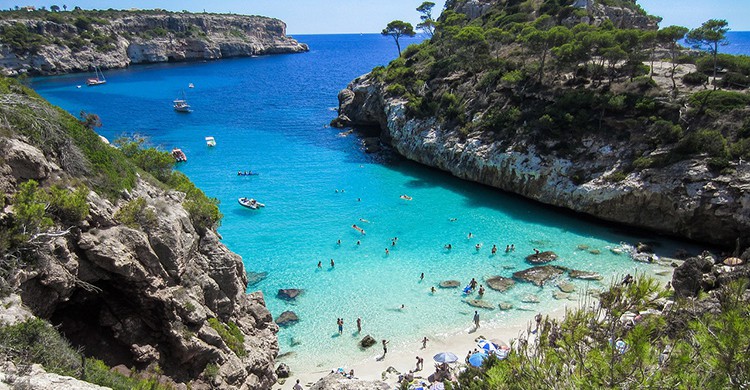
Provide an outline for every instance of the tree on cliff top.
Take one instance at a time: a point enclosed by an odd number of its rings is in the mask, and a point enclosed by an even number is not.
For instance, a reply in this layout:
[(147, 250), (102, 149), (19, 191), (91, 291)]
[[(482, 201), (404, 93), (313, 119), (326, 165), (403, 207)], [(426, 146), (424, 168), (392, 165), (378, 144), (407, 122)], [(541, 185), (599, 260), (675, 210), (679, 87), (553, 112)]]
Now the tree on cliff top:
[(381, 34), (384, 36), (390, 36), (394, 38), (399, 54), (399, 58), (401, 55), (401, 51), (399, 39), (403, 36), (407, 36), (412, 37), (416, 35), (412, 25), (410, 23), (399, 20), (395, 20), (388, 23), (386, 28), (382, 30)]
[(713, 60), (713, 77), (714, 89), (716, 89), (717, 59), (719, 46), (727, 45), (726, 34), (729, 30), (727, 20), (722, 20), (712, 19), (703, 23), (701, 27), (691, 30), (687, 35), (687, 42), (696, 48), (700, 49), (707, 50), (711, 53)]
[(436, 4), (433, 2), (424, 1), (416, 10), (421, 14), (420, 18), (422, 22), (416, 25), (416, 27), (421, 30), (431, 38), (434, 35), (435, 21), (432, 16), (432, 9)]

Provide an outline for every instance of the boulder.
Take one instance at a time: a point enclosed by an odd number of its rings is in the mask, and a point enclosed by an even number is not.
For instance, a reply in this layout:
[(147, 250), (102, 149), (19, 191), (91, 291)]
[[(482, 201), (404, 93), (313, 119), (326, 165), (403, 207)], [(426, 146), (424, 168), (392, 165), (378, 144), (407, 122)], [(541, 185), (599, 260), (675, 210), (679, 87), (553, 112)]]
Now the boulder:
[(477, 300), (473, 299), (471, 300), (467, 300), (463, 301), (465, 302), (471, 306), (478, 308), (493, 310), (495, 307), (495, 305), (487, 301), (483, 300)]
[(304, 291), (301, 289), (279, 289), (277, 295), (278, 298), (285, 300), (294, 300)]
[(286, 327), (296, 324), (299, 320), (299, 319), (295, 312), (291, 311), (286, 311), (280, 314), (275, 321), (279, 326)]
[(513, 279), (500, 276), (494, 276), (485, 280), (486, 284), (492, 289), (497, 291), (504, 292), (511, 288), (516, 283)]
[(545, 264), (556, 260), (558, 256), (554, 252), (550, 251), (542, 252), (530, 255), (526, 257), (526, 261), (532, 264)]
[(368, 335), (365, 336), (365, 337), (360, 340), (359, 345), (363, 348), (368, 348), (376, 344), (377, 344), (377, 342), (372, 336)]
[(258, 272), (260, 273), (252, 272), (248, 271), (247, 273), (248, 287), (254, 286), (262, 281), (266, 278), (267, 278), (268, 274), (267, 272)]
[(572, 283), (563, 281), (557, 284), (557, 286), (560, 290), (561, 291), (565, 293), (570, 293), (574, 292), (576, 288), (575, 287)]
[(443, 281), (439, 283), (439, 287), (442, 288), (458, 288), (460, 285), (460, 281), (454, 280), (446, 280), (448, 281)]
[(675, 297), (679, 298), (690, 297), (695, 297), (700, 290), (703, 279), (703, 274), (711, 272), (714, 262), (710, 256), (705, 256), (701, 255), (687, 259), (682, 265), (675, 269), (672, 280), (672, 285), (675, 291)]
[(511, 310), (513, 307), (514, 306), (510, 303), (506, 302), (502, 302), (498, 305), (500, 309), (500, 310), (507, 311), (507, 310)]
[(519, 271), (513, 274), (514, 278), (524, 282), (529, 282), (541, 287), (545, 282), (558, 276), (565, 272), (565, 268), (561, 267), (545, 265), (547, 266), (540, 266), (534, 267), (521, 271)]
[(570, 277), (575, 279), (588, 280), (602, 280), (603, 278), (601, 275), (595, 272), (576, 270), (571, 270), (569, 274)]
[(559, 291), (555, 291), (553, 294), (553, 298), (557, 300), (566, 300), (570, 298), (570, 294)]
[(521, 302), (526, 303), (538, 303), (541, 301), (540, 300), (536, 295), (532, 294), (528, 294), (521, 298)]
[(291, 375), (291, 371), (290, 367), (286, 364), (284, 363), (280, 363), (278, 367), (276, 368), (275, 372), (279, 379), (280, 378), (289, 378)]
[(654, 252), (652, 246), (646, 243), (639, 242), (636, 246), (636, 251), (639, 253), (652, 253)]

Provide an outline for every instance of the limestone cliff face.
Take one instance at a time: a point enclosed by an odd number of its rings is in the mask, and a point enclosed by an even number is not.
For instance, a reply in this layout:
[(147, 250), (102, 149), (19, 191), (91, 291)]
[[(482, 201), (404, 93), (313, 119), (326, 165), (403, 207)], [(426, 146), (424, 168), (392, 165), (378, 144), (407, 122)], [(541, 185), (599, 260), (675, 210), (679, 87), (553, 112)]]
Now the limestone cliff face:
[[(246, 294), (247, 279), (241, 258), (226, 248), (213, 230), (197, 231), (183, 205), (184, 193), (160, 189), (145, 180), (139, 180), (136, 187), (116, 201), (110, 201), (91, 191), (88, 196), (90, 215), (67, 234), (50, 241), (34, 253), (34, 266), (20, 268), (9, 278), (10, 285), (19, 292), (23, 302), (35, 315), (50, 320), (74, 345), (83, 347), (85, 354), (99, 358), (111, 365), (142, 368), (158, 364), (165, 374), (178, 383), (190, 383), (193, 388), (269, 389), (276, 379), (273, 366), (278, 350), (275, 325), (260, 293)], [(12, 194), (17, 184), (30, 178), (43, 184), (68, 182), (70, 176), (40, 150), (22, 139), (1, 138), (3, 152), (0, 161), (0, 181), (6, 194)], [(156, 218), (149, 225), (140, 229), (128, 227), (117, 222), (114, 214), (130, 200), (141, 197)], [(244, 337), (245, 356), (229, 348), (228, 343), (208, 322), (211, 317), (223, 323), (235, 323)], [(209, 376), (204, 373), (207, 364), (218, 365), (218, 374)]]
[(74, 25), (72, 20), (60, 21), (29, 19), (9, 19), (0, 21), (0, 30), (20, 23), (30, 32), (44, 37), (44, 44), (34, 50), (18, 50), (0, 39), (0, 68), (6, 74), (17, 74), (21, 72), (45, 75), (91, 71), (95, 65), (103, 69), (122, 68), (134, 64), (204, 60), (270, 54), (303, 52), (309, 50), (307, 46), (286, 35), (286, 25), (280, 20), (257, 16), (149, 12), (145, 13), (121, 11), (82, 28)]
[[(596, 138), (587, 138), (578, 148), (576, 155), (589, 157), (574, 161), (541, 152), (522, 139), (495, 141), (473, 132), (464, 138), (456, 128), (447, 128), (435, 119), (407, 119), (404, 100), (386, 97), (385, 86), (363, 75), (339, 93), (339, 116), (333, 123), (342, 126), (379, 126), (382, 130), (381, 138), (402, 155), (417, 162), (447, 171), (458, 177), (509, 191), (546, 204), (558, 206), (607, 220), (725, 246), (734, 246), (737, 237), (746, 242), (750, 237), (750, 165), (738, 166), (732, 174), (713, 173), (707, 168), (705, 159), (686, 160), (663, 168), (630, 173), (623, 181), (611, 183), (605, 177), (633, 159), (628, 153), (630, 144)], [(576, 171), (603, 172), (584, 183), (575, 183)]]

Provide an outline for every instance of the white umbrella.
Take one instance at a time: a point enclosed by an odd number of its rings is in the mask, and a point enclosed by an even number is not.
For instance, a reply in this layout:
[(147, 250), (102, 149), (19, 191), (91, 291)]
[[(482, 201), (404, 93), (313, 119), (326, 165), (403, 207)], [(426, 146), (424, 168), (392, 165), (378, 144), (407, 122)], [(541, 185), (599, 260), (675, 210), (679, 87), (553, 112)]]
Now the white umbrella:
[(454, 354), (450, 352), (442, 352), (437, 354), (433, 357), (436, 362), (443, 363), (453, 363), (459, 361), (458, 357)]

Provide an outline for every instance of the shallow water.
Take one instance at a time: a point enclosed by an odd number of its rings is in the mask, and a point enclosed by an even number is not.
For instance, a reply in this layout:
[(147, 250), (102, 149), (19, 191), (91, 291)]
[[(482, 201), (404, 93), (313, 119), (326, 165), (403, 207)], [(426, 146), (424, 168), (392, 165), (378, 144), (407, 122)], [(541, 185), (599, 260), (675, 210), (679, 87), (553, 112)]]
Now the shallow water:
[[(99, 114), (105, 126), (99, 132), (111, 140), (124, 133), (141, 133), (166, 150), (180, 146), (190, 159), (179, 168), (210, 196), (219, 198), (224, 218), (220, 230), (225, 244), (243, 257), (248, 272), (268, 272), (267, 278), (249, 288), (262, 290), (274, 318), (287, 309), (297, 312), (301, 322), (278, 333), (282, 352), (296, 352), (288, 361), (294, 369), (331, 368), (369, 355), (356, 347), (355, 318), (362, 317), (365, 334), (391, 340), (393, 347), (431, 335), (466, 328), (474, 309), (464, 303), (460, 289), (430, 291), (440, 280), (457, 279), (465, 286), (472, 277), (483, 283), (484, 276), (510, 275), (529, 266), (522, 260), (535, 249), (557, 251), (560, 265), (602, 273), (606, 281), (634, 271), (651, 272), (653, 268), (607, 250), (621, 242), (633, 243), (651, 236), (638, 237), (555, 210), (397, 158), (363, 154), (356, 136), (343, 137), (325, 125), (335, 117), (336, 95), (349, 81), (396, 56), (392, 42), (378, 35), (298, 36), (313, 49), (308, 53), (186, 64), (152, 65), (107, 72), (107, 86), (76, 88), (87, 75), (33, 79), (33, 87), (44, 97), (75, 114), (83, 110)], [(485, 299), (496, 304), (505, 300), (530, 311), (546, 311), (566, 304), (551, 299), (553, 288), (520, 284), (504, 294), (487, 289)], [(482, 320), (500, 325), (514, 323), (530, 314), (524, 310), (482, 311)], [(188, 115), (173, 112), (170, 102), (184, 91), (195, 111)], [(279, 288), (300, 288), (306, 291), (293, 303), (276, 298)], [(239, 206), (238, 197), (254, 197), (267, 205), (257, 212)], [(661, 239), (657, 249), (666, 256), (685, 244)], [(526, 294), (537, 294), (542, 301), (537, 304), (519, 303)], [(204, 136), (215, 136), (218, 145), (212, 149), (205, 146)], [(344, 333), (338, 336), (336, 318), (345, 318)], [(237, 176), (238, 169), (259, 172), (258, 176)], [(496, 256), (489, 254), (493, 243), (501, 249)], [(516, 252), (504, 253), (507, 244), (515, 244)], [(352, 228), (354, 223), (366, 230), (365, 236)], [(581, 244), (601, 254), (578, 249)], [(410, 201), (399, 198), (403, 193), (414, 198)], [(587, 283), (576, 281), (580, 289)], [(450, 242), (453, 250), (443, 249)]]

